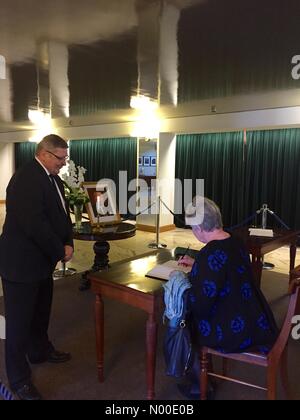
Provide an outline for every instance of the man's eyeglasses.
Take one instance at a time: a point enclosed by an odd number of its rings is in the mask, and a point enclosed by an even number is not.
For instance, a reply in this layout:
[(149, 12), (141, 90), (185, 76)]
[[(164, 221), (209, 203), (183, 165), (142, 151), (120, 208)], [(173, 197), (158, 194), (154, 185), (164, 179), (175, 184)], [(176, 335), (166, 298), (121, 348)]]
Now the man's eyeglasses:
[(65, 161), (69, 159), (69, 156), (68, 155), (63, 157), (58, 156), (50, 151), (49, 150), (45, 150), (50, 154), (54, 156), (54, 157), (60, 161)]

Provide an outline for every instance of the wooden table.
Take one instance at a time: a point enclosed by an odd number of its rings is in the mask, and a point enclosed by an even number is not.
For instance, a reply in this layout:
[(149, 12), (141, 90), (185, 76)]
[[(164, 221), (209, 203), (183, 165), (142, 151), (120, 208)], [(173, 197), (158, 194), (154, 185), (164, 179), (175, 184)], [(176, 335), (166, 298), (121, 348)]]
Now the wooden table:
[(124, 222), (117, 224), (104, 226), (99, 228), (91, 227), (90, 222), (84, 222), (80, 231), (76, 231), (74, 227), (73, 238), (77, 240), (90, 241), (96, 242), (93, 244), (93, 248), (95, 255), (93, 266), (82, 275), (79, 288), (82, 291), (90, 288), (90, 282), (88, 278), (89, 273), (101, 270), (106, 270), (109, 265), (109, 254), (110, 246), (108, 241), (121, 240), (135, 236), (136, 232), (136, 226), (132, 224)]
[(263, 259), (264, 255), (277, 249), (285, 245), (290, 245), (290, 271), (295, 267), (296, 246), (297, 238), (300, 233), (300, 231), (295, 231), (283, 229), (273, 229), (274, 233), (274, 237), (250, 236), (249, 233), (248, 228), (242, 228), (233, 231), (232, 235), (239, 237), (244, 241), (249, 253), (252, 257), (252, 263), (254, 278), (254, 280), (259, 287), (261, 283), (261, 276), (263, 264)]
[(146, 277), (145, 274), (156, 265), (164, 262), (174, 257), (173, 252), (168, 250), (156, 250), (139, 257), (131, 258), (121, 262), (113, 264), (111, 268), (105, 272), (92, 273), (88, 276), (91, 281), (91, 289), (96, 294), (95, 313), (97, 361), (98, 377), (100, 382), (104, 382), (104, 308), (102, 297), (107, 297), (140, 309), (144, 311), (148, 314), (148, 319), (146, 325), (146, 334), (145, 338), (146, 346), (146, 367), (147, 389), (147, 399), (154, 399), (156, 353), (157, 337), (157, 315), (162, 304), (163, 281)]

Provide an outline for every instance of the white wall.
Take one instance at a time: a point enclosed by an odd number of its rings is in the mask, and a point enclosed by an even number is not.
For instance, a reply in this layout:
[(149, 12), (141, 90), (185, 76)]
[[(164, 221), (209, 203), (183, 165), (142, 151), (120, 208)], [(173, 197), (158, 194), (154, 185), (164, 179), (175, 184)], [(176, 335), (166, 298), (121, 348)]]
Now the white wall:
[[(174, 211), (174, 200), (175, 190), (174, 192), (175, 185), (174, 181), (175, 177), (175, 164), (176, 142), (176, 135), (173, 133), (169, 133), (167, 134), (160, 134), (158, 146), (158, 169), (157, 178), (161, 183), (157, 192), (161, 199), (166, 205), (170, 210)], [(164, 205), (161, 205), (161, 209), (160, 226), (171, 225), (174, 223), (174, 219), (171, 213), (166, 209)]]
[(4, 144), (0, 143), (0, 200), (5, 200), (6, 194), (6, 188), (9, 181), (14, 171), (14, 149), (13, 144)]

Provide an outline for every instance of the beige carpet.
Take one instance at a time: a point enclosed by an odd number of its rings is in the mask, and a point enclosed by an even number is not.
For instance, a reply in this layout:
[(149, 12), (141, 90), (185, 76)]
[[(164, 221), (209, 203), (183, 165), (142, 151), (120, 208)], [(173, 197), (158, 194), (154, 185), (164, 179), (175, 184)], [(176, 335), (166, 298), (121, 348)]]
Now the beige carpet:
[[(72, 352), (72, 361), (66, 364), (58, 365), (45, 364), (33, 367), (33, 380), (45, 399), (50, 400), (144, 400), (146, 395), (145, 370), (145, 329), (146, 315), (142, 311), (105, 298), (105, 361), (104, 366), (105, 380), (102, 384), (97, 381), (94, 322), (94, 294), (90, 291), (78, 292), (78, 277), (61, 279), (55, 283), (54, 301), (50, 334), (57, 348)], [(263, 290), (271, 304), (277, 319), (281, 320), (286, 309), (288, 300), (286, 295), (287, 279), (283, 274), (263, 272)], [(182, 399), (175, 384), (182, 380), (166, 376), (162, 348), (164, 328), (161, 322), (158, 337), (156, 379), (156, 399), (161, 400), (177, 400)], [(216, 400), (233, 400), (265, 399), (265, 393), (235, 384), (220, 382), (217, 387)], [(300, 366), (299, 362), (300, 341), (290, 341), (289, 364), (290, 381), (295, 394), (295, 398), (300, 399)], [(236, 363), (230, 363), (230, 372), (247, 380), (258, 381), (262, 386), (264, 382), (264, 369), (257, 367), (250, 367)], [(0, 378), (7, 384), (4, 365), (4, 342), (0, 340)], [(282, 400), (283, 396), (280, 386), (278, 386), (278, 398)], [(0, 298), (0, 314), (3, 309), (3, 298)], [(214, 367), (219, 368), (219, 362)]]

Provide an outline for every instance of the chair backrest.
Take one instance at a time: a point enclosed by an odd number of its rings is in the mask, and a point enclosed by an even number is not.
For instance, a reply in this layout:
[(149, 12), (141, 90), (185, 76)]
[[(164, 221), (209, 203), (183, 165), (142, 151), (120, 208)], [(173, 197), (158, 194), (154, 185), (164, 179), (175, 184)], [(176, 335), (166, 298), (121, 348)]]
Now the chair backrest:
[(300, 315), (300, 279), (294, 279), (292, 287), (292, 293), (290, 297), (289, 304), (286, 316), (282, 327), (278, 337), (274, 345), (268, 355), (268, 360), (278, 360), (281, 356), (282, 353), (285, 348), (289, 338), (293, 324), (292, 323), (292, 318), (296, 315)]
[(5, 338), (5, 320), (4, 316), (0, 315), (0, 341), (1, 339), (4, 340)]

